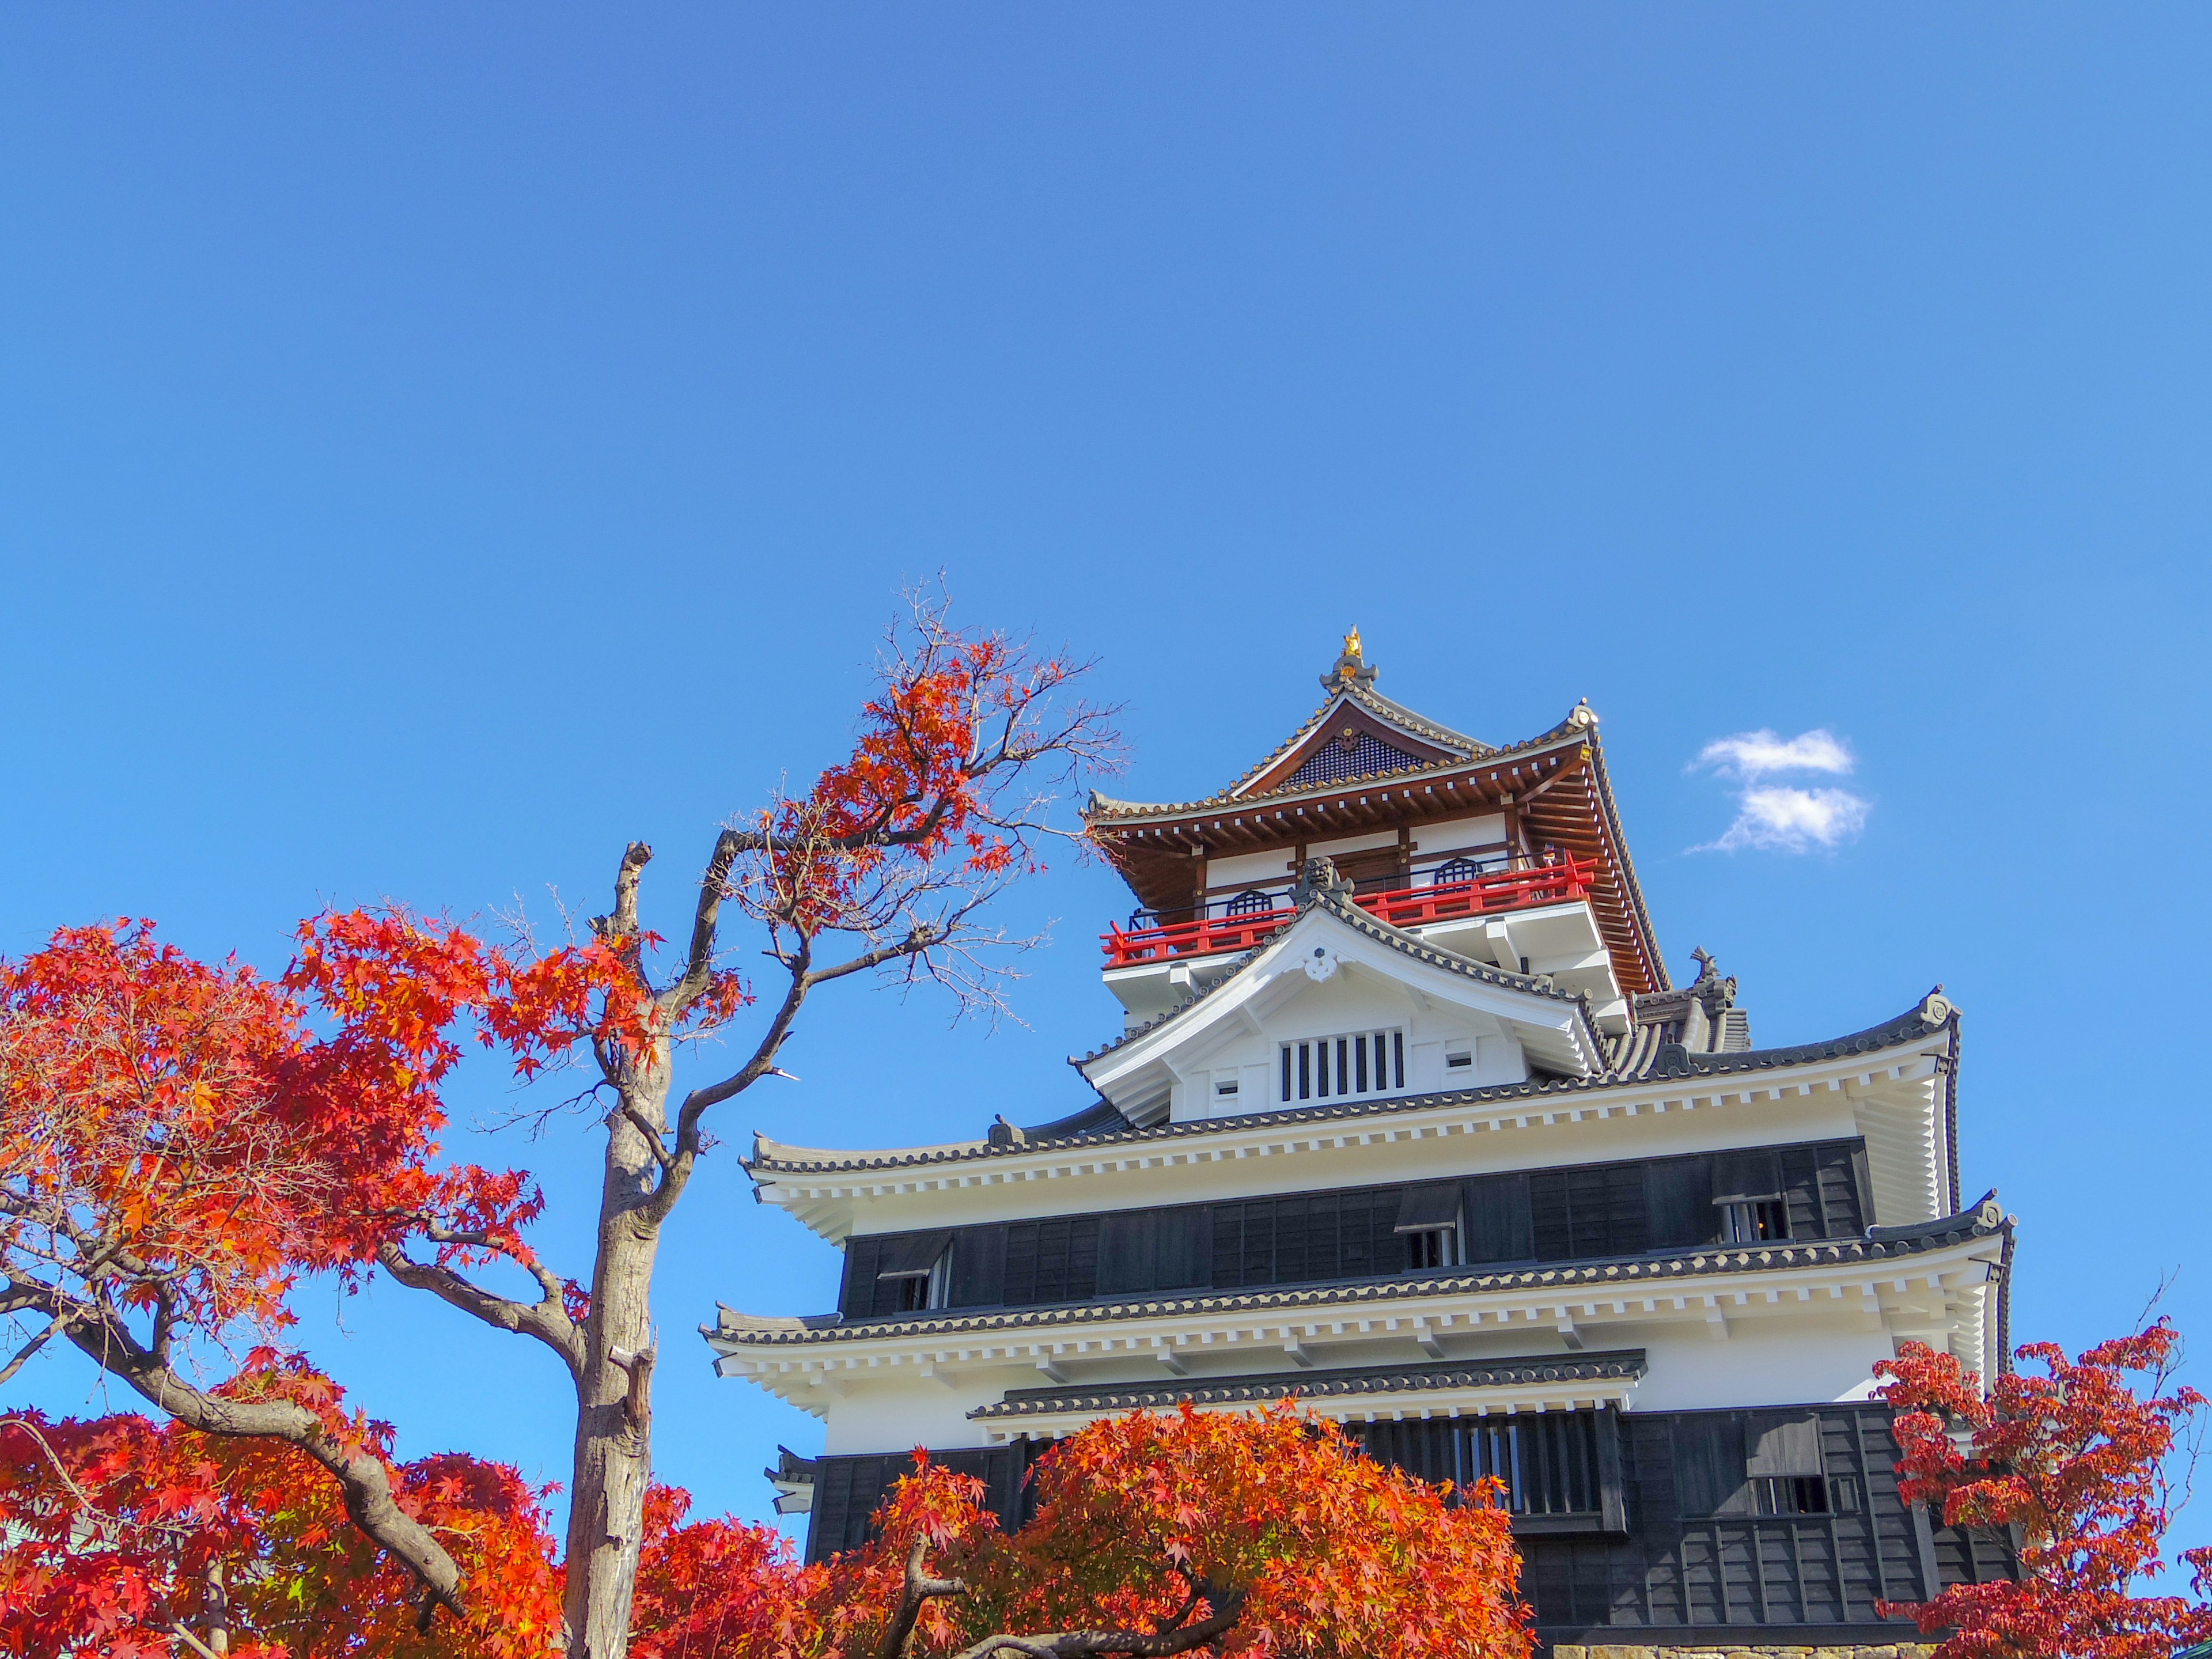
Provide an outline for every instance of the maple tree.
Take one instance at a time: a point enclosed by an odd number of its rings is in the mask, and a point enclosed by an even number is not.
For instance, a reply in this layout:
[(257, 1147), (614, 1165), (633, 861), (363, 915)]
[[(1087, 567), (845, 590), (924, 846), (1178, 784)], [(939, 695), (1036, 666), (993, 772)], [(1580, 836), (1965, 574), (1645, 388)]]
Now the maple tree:
[(2179, 1503), (2172, 1464), (2205, 1396), (2173, 1379), (2180, 1340), (2163, 1318), (2132, 1335), (2098, 1344), (2073, 1358), (2054, 1343), (2025, 1344), (2015, 1357), (2041, 1368), (2040, 1374), (2008, 1370), (1984, 1387), (1953, 1355), (1911, 1341), (1875, 1369), (1889, 1379), (1879, 1391), (1894, 1408), (1901, 1494), (1951, 1526), (2019, 1529), (2019, 1577), (1948, 1586), (1929, 1602), (1884, 1607), (1915, 1616), (1924, 1632), (1949, 1631), (1934, 1659), (2034, 1659), (2054, 1654), (2095, 1659), (2159, 1659), (2212, 1637), (2212, 1546), (2182, 1551), (2197, 1599), (2135, 1592), (2166, 1569), (2161, 1542)]
[[(1345, 1431), (1285, 1402), (1251, 1415), (1141, 1413), (1094, 1423), (1048, 1451), (1034, 1469), (1036, 1518), (1011, 1537), (985, 1505), (982, 1483), (917, 1457), (877, 1510), (871, 1541), (823, 1564), (802, 1565), (780, 1532), (724, 1518), (690, 1522), (686, 1492), (654, 1485), (643, 1509), (631, 1650), (641, 1659), (1090, 1659), (1090, 1656), (1206, 1654), (1223, 1659), (1528, 1659), (1534, 1644), (1516, 1593), (1519, 1563), (1497, 1481), (1457, 1495), (1366, 1459)], [(349, 1523), (332, 1484), (313, 1480), (305, 1453), (269, 1437), (216, 1436), (130, 1415), (79, 1424), (20, 1413), (0, 1425), (0, 1656), (73, 1651), (105, 1659), (147, 1659), (184, 1649), (234, 1658), (520, 1659), (546, 1651), (559, 1620), (562, 1586), (540, 1492), (504, 1467), (450, 1454), (390, 1468), (398, 1503), (449, 1542), (475, 1590), (469, 1617), (426, 1631), (411, 1579)], [(336, 1394), (303, 1367), (263, 1364), (234, 1390)], [(388, 1461), (390, 1430), (355, 1420), (365, 1445)]]
[[(711, 1143), (706, 1115), (772, 1074), (801, 1006), (821, 988), (868, 973), (948, 988), (962, 1011), (1000, 1009), (1009, 939), (984, 910), (1008, 884), (1038, 868), (1055, 793), (1076, 770), (1112, 763), (1111, 714), (1071, 695), (1085, 665), (1036, 654), (1000, 635), (955, 630), (939, 603), (918, 599), (886, 646), (853, 750), (800, 793), (722, 829), (700, 874), (688, 938), (664, 977), (640, 905), (650, 848), (633, 842), (618, 860), (610, 911), (590, 921), (590, 937), (544, 952), (392, 907), (323, 915), (302, 925), (293, 965), (273, 982), (236, 962), (197, 963), (137, 922), (66, 929), (0, 977), (0, 1311), (37, 1326), (0, 1370), (5, 1382), (46, 1343), (64, 1340), (188, 1428), (282, 1440), (331, 1475), (352, 1521), (419, 1584), (422, 1608), (469, 1612), (464, 1569), (399, 1498), (387, 1461), (319, 1401), (204, 1381), (214, 1370), (248, 1377), (227, 1355), (277, 1338), (293, 1319), (287, 1299), (304, 1274), (330, 1273), (351, 1285), (377, 1271), (550, 1351), (578, 1400), (564, 1565), (564, 1638), (576, 1659), (618, 1659), (625, 1650), (651, 1474), (652, 1279), (662, 1230)], [(444, 1085), (471, 1042), (501, 1052), (520, 1077), (575, 1064), (592, 1080), (580, 1097), (604, 1121), (603, 1180), (587, 1279), (561, 1276), (526, 1237), (544, 1202), (528, 1175), (443, 1161)], [(757, 1009), (757, 1027), (728, 1063), (677, 1094), (678, 1048)], [(725, 961), (724, 912), (757, 924), (776, 988), (761, 998)], [(512, 1296), (482, 1270), (521, 1275)]]
[(1011, 1536), (983, 1504), (983, 1484), (916, 1455), (916, 1471), (896, 1483), (876, 1513), (870, 1542), (813, 1567), (799, 1567), (756, 1530), (716, 1522), (665, 1536), (641, 1571), (639, 1652), (655, 1659), (896, 1659), (902, 1654), (983, 1659), (1091, 1659), (1091, 1656), (1297, 1656), (1315, 1659), (1528, 1659), (1534, 1642), (1517, 1594), (1519, 1563), (1497, 1481), (1457, 1495), (1366, 1458), (1342, 1429), (1285, 1402), (1253, 1414), (1141, 1412), (1093, 1423), (1049, 1449), (1033, 1469), (1036, 1517)]
[[(214, 1435), (131, 1414), (77, 1423), (24, 1412), (0, 1420), (0, 1655), (39, 1656), (67, 1652), (111, 1659), (163, 1659), (179, 1651), (240, 1659), (333, 1659), (368, 1651), (389, 1659), (520, 1659), (544, 1654), (559, 1615), (559, 1574), (551, 1563), (544, 1498), (510, 1468), (453, 1453), (392, 1465), (389, 1426), (348, 1419), (363, 1450), (384, 1462), (397, 1505), (440, 1539), (472, 1583), (471, 1615), (427, 1631), (416, 1580), (351, 1522), (336, 1486), (299, 1448), (275, 1437)], [(264, 1359), (226, 1388), (226, 1396), (291, 1395), (334, 1414), (342, 1402), (336, 1389), (300, 1365)]]

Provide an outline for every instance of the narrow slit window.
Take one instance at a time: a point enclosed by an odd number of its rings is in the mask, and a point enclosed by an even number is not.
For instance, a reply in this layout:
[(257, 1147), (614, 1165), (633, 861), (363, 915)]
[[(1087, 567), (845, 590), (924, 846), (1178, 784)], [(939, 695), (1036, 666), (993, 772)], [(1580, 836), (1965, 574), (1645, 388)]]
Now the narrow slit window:
[[(1385, 1030), (1347, 1034), (1284, 1043), (1279, 1046), (1279, 1096), (1282, 1101), (1371, 1097), (1405, 1087), (1404, 1036), (1402, 1030)], [(1295, 1097), (1292, 1089), (1293, 1072), (1296, 1077)]]

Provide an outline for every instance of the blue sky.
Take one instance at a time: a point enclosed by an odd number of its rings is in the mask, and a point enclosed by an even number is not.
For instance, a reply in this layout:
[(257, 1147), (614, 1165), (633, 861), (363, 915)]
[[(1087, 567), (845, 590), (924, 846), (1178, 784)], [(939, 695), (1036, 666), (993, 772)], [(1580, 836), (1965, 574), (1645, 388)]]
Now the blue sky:
[[(1134, 750), (1123, 793), (1183, 799), (1228, 781), (1308, 713), (1345, 628), (1360, 626), (1386, 694), (1496, 742), (1546, 729), (1582, 696), (1599, 711), (1632, 851), (1674, 972), (1703, 945), (1736, 975), (1762, 1044), (1836, 1035), (1899, 1012), (1939, 980), (1966, 1010), (1964, 1164), (2023, 1218), (2015, 1334), (2078, 1344), (2128, 1326), (2163, 1273), (2181, 1322), (2212, 1341), (2212, 1287), (2196, 1249), (2204, 1156), (2203, 866), (2212, 106), (2202, 95), (2212, 18), (2182, 8), (1258, 8), (432, 9), (13, 11), (0, 19), (0, 952), (31, 949), (56, 924), (142, 914), (191, 949), (279, 967), (301, 914), (387, 896), (464, 915), (559, 893), (597, 907), (627, 839), (660, 848), (649, 902), (671, 920), (719, 821), (836, 757), (901, 581), (943, 569), (963, 617), (1097, 655)], [(850, 1146), (942, 1139), (1081, 1104), (1065, 1060), (1115, 1028), (1092, 936), (1129, 901), (1103, 870), (1060, 865), (1007, 905), (1010, 926), (1060, 919), (1016, 998), (1024, 1028), (948, 1029), (943, 1004), (847, 987), (809, 1012), (787, 1062), (801, 1080), (749, 1094), (720, 1128)], [(720, 1298), (769, 1313), (830, 1305), (835, 1254), (758, 1206), (727, 1155), (690, 1195), (663, 1258), (658, 1462), (709, 1506), (761, 1516), (775, 1444), (818, 1445), (811, 1420), (709, 1372), (689, 1332)], [(550, 1361), (392, 1286), (302, 1298), (307, 1341), (412, 1453), (459, 1445), (561, 1477), (569, 1423)], [(1769, 786), (1849, 790), (1864, 821), (1827, 848), (1720, 850), (1751, 779), (1694, 763), (1720, 738), (1832, 732), (1855, 769), (1767, 775)], [(540, 1169), (555, 1203), (542, 1247), (580, 1273), (594, 1168), (583, 1125), (469, 1149)], [(59, 1411), (96, 1406), (90, 1375), (57, 1357), (9, 1390)], [(465, 1120), (515, 1104), (489, 1070), (457, 1091)]]

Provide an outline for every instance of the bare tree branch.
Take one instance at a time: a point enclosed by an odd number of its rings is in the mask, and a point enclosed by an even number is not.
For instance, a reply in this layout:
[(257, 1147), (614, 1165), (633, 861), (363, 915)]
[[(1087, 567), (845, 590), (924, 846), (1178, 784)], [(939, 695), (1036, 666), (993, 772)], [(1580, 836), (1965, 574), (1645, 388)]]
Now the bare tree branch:
[(585, 1361), (583, 1334), (566, 1313), (561, 1282), (540, 1265), (528, 1263), (544, 1295), (538, 1304), (525, 1303), (488, 1291), (446, 1266), (418, 1261), (408, 1255), (399, 1242), (388, 1241), (378, 1249), (378, 1262), (397, 1282), (428, 1293), (495, 1328), (532, 1337), (555, 1351), (574, 1377), (580, 1378)]
[(213, 1395), (193, 1386), (137, 1342), (117, 1317), (111, 1316), (75, 1323), (69, 1334), (72, 1343), (106, 1372), (118, 1376), (146, 1401), (191, 1428), (211, 1434), (276, 1438), (294, 1446), (321, 1465), (337, 1482), (348, 1514), (361, 1530), (416, 1578), (430, 1598), (460, 1618), (468, 1616), (457, 1565), (433, 1534), (398, 1505), (383, 1461), (364, 1446), (349, 1443), (307, 1407), (282, 1399), (239, 1400)]

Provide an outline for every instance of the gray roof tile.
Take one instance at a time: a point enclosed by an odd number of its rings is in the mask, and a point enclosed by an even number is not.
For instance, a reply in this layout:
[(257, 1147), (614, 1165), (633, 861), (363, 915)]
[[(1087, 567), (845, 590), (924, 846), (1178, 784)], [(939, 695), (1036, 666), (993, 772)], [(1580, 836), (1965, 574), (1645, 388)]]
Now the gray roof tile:
[(953, 1337), (985, 1332), (1093, 1325), (1190, 1314), (1318, 1313), (1333, 1308), (1397, 1302), (1432, 1296), (1520, 1291), (1542, 1294), (1765, 1271), (1821, 1267), (1911, 1256), (1957, 1242), (2008, 1233), (2010, 1224), (1991, 1197), (1975, 1208), (1910, 1231), (1911, 1237), (1791, 1242), (1745, 1248), (1707, 1248), (1605, 1261), (1550, 1264), (1490, 1272), (1459, 1272), (1247, 1291), (1208, 1292), (977, 1312), (846, 1322), (834, 1316), (805, 1319), (746, 1316), (723, 1306), (716, 1326), (702, 1328), (702, 1334), (760, 1346), (809, 1346), (908, 1337)]
[(1171, 1407), (1187, 1401), (1196, 1406), (1275, 1401), (1292, 1394), (1310, 1400), (1640, 1377), (1647, 1370), (1645, 1352), (1640, 1349), (1571, 1355), (1505, 1358), (1405, 1368), (1316, 1370), (1197, 1379), (1148, 1385), (1124, 1382), (1095, 1386), (1016, 1389), (968, 1414), (971, 1419), (993, 1420), (1084, 1412), (1113, 1413)]

